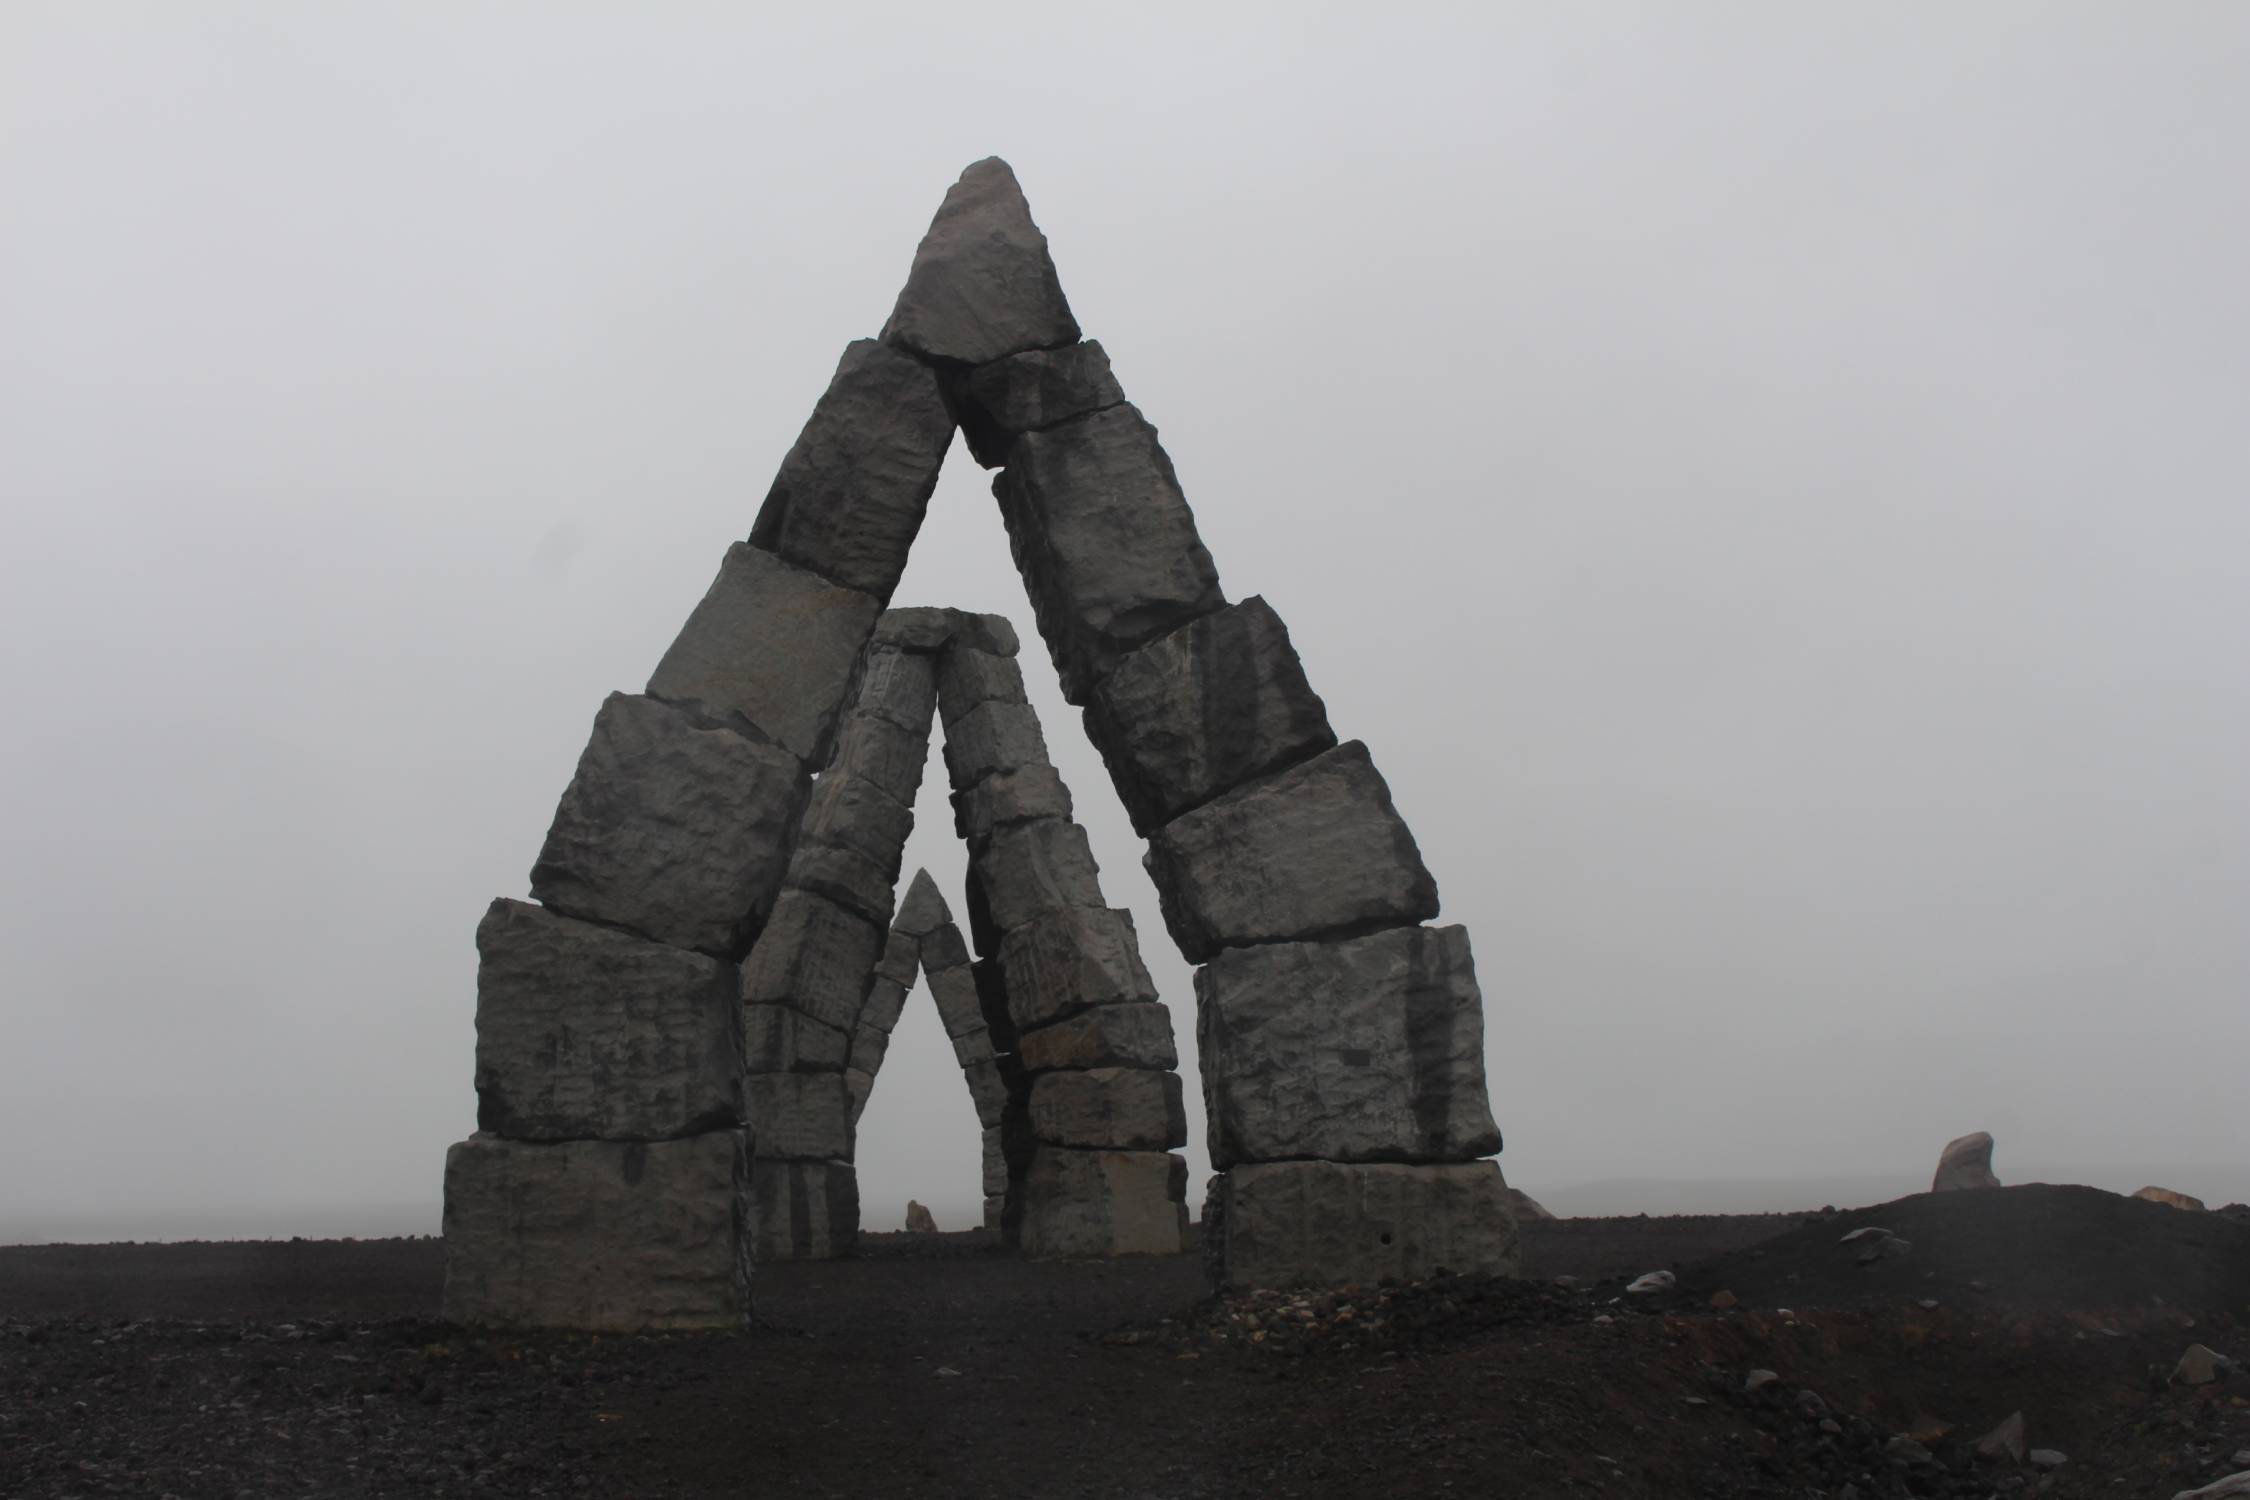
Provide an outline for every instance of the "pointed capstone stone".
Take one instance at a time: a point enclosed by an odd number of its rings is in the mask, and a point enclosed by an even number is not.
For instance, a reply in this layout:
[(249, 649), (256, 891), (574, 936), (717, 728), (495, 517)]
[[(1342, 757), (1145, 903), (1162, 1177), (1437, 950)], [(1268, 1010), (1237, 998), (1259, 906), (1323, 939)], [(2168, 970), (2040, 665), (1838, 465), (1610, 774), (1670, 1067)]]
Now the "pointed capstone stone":
[(1065, 300), (1043, 233), (1037, 228), (1013, 172), (1006, 162), (994, 156), (970, 165), (951, 188), (918, 249), (905, 286), (881, 335), (885, 342), (927, 359), (976, 365), (1026, 350), (1074, 343), (1080, 332)]
[[(918, 868), (900, 905), (893, 927), (895, 932), (919, 939), (952, 921), (950, 912), (933, 879), (925, 868)], [(903, 981), (911, 985), (911, 975)]]
[(848, 345), (826, 392), (779, 470), (749, 538), (752, 543), (837, 583), (887, 602), (902, 572), (951, 440), (953, 425), (934, 373), (920, 362), (871, 339)]

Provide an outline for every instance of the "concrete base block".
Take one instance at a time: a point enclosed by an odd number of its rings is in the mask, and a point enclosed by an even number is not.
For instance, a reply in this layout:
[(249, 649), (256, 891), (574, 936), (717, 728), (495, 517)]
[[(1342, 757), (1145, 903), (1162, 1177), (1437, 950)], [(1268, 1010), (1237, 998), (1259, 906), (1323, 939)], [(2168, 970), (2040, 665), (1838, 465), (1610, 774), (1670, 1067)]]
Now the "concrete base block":
[(1372, 1284), (1386, 1277), (1412, 1280), (1438, 1272), (1515, 1275), (1519, 1267), (1517, 1232), (1496, 1161), (1435, 1165), (1351, 1164), (1311, 1161), (1243, 1165), (1212, 1180), (1205, 1206), (1204, 1229), (1211, 1276), (1217, 1287)]

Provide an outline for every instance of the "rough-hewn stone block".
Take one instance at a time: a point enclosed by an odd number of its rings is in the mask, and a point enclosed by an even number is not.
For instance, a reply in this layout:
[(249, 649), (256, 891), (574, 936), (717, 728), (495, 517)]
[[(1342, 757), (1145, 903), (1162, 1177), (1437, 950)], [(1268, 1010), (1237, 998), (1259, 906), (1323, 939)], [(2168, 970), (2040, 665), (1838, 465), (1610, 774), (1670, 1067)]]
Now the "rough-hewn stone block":
[(1179, 817), (1151, 835), (1146, 861), (1175, 942), (1191, 961), (1205, 961), (1222, 947), (1312, 938), (1425, 921), (1438, 915), (1438, 891), (1363, 744), (1355, 741), (1238, 789)]
[(879, 1071), (886, 1053), (890, 1032), (884, 1029), (864, 1024), (854, 1030), (848, 1060), (849, 1066), (872, 1074)]
[(1011, 1018), (1020, 1035), (1093, 1005), (1156, 1000), (1155, 986), (1140, 958), (1131, 913), (1118, 909), (1070, 908), (1049, 913), (1007, 934), (998, 957), (1005, 974), (1005, 995)]
[(746, 1093), (753, 1141), (759, 1159), (850, 1160), (854, 1144), (852, 1099), (842, 1072), (793, 1072), (748, 1075)]
[(1047, 912), (1065, 907), (1102, 907), (1103, 901), (1098, 868), (1083, 827), (1063, 819), (1040, 819), (997, 826), (972, 856), (971, 867), (992, 922), (1003, 934), (1025, 925)]
[(581, 1141), (534, 1145), (479, 1133), (449, 1149), (445, 1174), (444, 1243), (446, 1258), (444, 1317), (473, 1325), (616, 1331), (740, 1327), (749, 1315), (750, 1244), (746, 1213), (750, 1183), (747, 1134), (732, 1128), (660, 1143)]
[(759, 1003), (740, 1006), (743, 1034), (743, 1061), (747, 1072), (838, 1071), (847, 1065), (850, 1037), (844, 1030), (815, 1020), (783, 1003)]
[(826, 775), (850, 775), (866, 779), (904, 805), (913, 806), (929, 757), (928, 731), (908, 730), (875, 715), (853, 715), (844, 722)]
[(857, 851), (820, 842), (800, 842), (791, 859), (785, 882), (786, 887), (818, 895), (885, 929), (891, 919), (894, 875)]
[(969, 1062), (963, 1066), (963, 1076), (968, 1085), (980, 1124), (988, 1128), (998, 1126), (1008, 1105), (1012, 1060), (995, 1056)]
[(826, 762), (859, 657), (881, 603), (870, 594), (842, 587), (751, 545), (730, 546), (717, 577), (651, 675), (646, 692), (665, 701), (694, 704), (721, 721), (732, 717), (816, 769)]
[(783, 893), (761, 938), (743, 967), (742, 998), (749, 1003), (775, 1002), (791, 1005), (822, 1023), (848, 1031), (857, 1021), (885, 940), (885, 929), (824, 897), (792, 889)]
[(987, 470), (1002, 465), (1016, 436), (1123, 402), (1124, 396), (1099, 342), (1090, 340), (1058, 348), (1031, 350), (976, 367), (954, 382), (955, 410), (974, 459)]
[(1119, 1150), (1165, 1150), (1186, 1144), (1186, 1124), (1180, 1077), (1174, 1072), (1115, 1067), (1090, 1070), (1039, 1073), (1030, 1080), (1028, 1106), (1033, 1135), (1043, 1143), (1081, 1148)]
[(927, 970), (925, 975), (945, 1031), (950, 1039), (985, 1029), (975, 978), (970, 965), (963, 963), (946, 968)]
[(1464, 927), (1393, 929), (1355, 940), (1267, 945), (1225, 950), (1197, 974), (1198, 1040), (1213, 1167), (1222, 1171), (1235, 1162), (1309, 1158), (1343, 1161), (1461, 1162), (1498, 1153), (1502, 1142), (1488, 1103), (1481, 999)]
[(1121, 655), (1225, 604), (1215, 568), (1196, 532), (1193, 517), (1153, 427), (1128, 403), (1046, 431), (1028, 433), (1018, 439), (994, 485), (1017, 563), (1067, 700), (1081, 706)]
[(970, 962), (968, 950), (956, 925), (949, 920), (922, 936), (920, 952), (922, 966), (926, 973), (959, 967)]
[(752, 1242), (756, 1261), (769, 1263), (830, 1259), (849, 1254), (855, 1246), (861, 1218), (855, 1167), (843, 1161), (787, 1161), (759, 1156), (752, 1165)]
[[(858, 683), (850, 710), (851, 717), (871, 716), (926, 738), (935, 720), (937, 683), (935, 659), (894, 646), (872, 645), (862, 659)], [(883, 629), (881, 620), (876, 627), (879, 642)]]
[(1028, 349), (1075, 343), (1079, 331), (1060, 286), (1044, 235), (1037, 229), (1011, 168), (997, 157), (971, 164), (950, 190), (917, 251), (905, 286), (881, 335), (885, 342), (928, 359), (977, 365)]
[(781, 466), (752, 530), (750, 542), (848, 587), (887, 602), (904, 567), (951, 440), (954, 425), (935, 375), (921, 362), (870, 339), (848, 345), (823, 396)]
[(793, 756), (703, 720), (694, 711), (636, 695), (612, 694), (604, 703), (531, 875), (532, 895), (543, 904), (563, 913), (622, 926), (661, 942), (729, 957), (737, 957), (758, 931), (783, 877), (789, 843), (808, 785)]
[(973, 850), (981, 846), (999, 826), (1041, 818), (1069, 820), (1074, 810), (1071, 795), (1052, 766), (1035, 766), (1011, 773), (1000, 773), (986, 778), (967, 790), (952, 793), (956, 832)]
[(1222, 1287), (1357, 1284), (1424, 1278), (1437, 1273), (1514, 1275), (1519, 1267), (1515, 1225), (1506, 1207), (1502, 1174), (1494, 1161), (1435, 1165), (1357, 1164), (1305, 1161), (1240, 1166), (1213, 1180), (1203, 1221), (1216, 1279)]
[(966, 712), (946, 726), (942, 755), (954, 790), (965, 790), (990, 775), (1051, 763), (1036, 714), (1027, 703), (988, 702)]
[(1016, 1036), (1014, 1049), (1026, 1070), (1036, 1073), (1057, 1069), (1090, 1069), (1120, 1067), (1168, 1070), (1177, 1068), (1177, 1053), (1169, 1010), (1158, 1002), (1097, 1005), (1056, 1022)]
[(957, 1062), (963, 1067), (997, 1056), (989, 1032), (981, 1026), (949, 1037)]
[(1028, 1258), (1053, 1259), (1176, 1254), (1184, 1248), (1187, 1228), (1186, 1167), (1182, 1158), (1162, 1152), (1083, 1151), (1044, 1145), (1037, 1149), (1010, 1198), (1010, 1236)]
[(1009, 1181), (1008, 1167), (1002, 1143), (1000, 1127), (982, 1129), (982, 1178), (984, 1194), (989, 1197), (1004, 1195)]
[(695, 1134), (738, 1124), (740, 1064), (728, 965), (709, 957), (558, 915), (526, 902), (494, 900), (476, 932), (479, 966), (476, 1069), (479, 1129), (522, 1140), (647, 1139)]
[(1017, 656), (1021, 644), (1012, 624), (1003, 616), (932, 607), (889, 609), (877, 624), (875, 642), (922, 655), (933, 655), (957, 644), (965, 648), (1005, 656)]
[(887, 937), (883, 954), (876, 971), (879, 978), (905, 988), (911, 988), (920, 973), (920, 943), (915, 935), (898, 931), (895, 925)]
[(1004, 1233), (1006, 1210), (1006, 1200), (1004, 1195), (989, 1195), (984, 1198), (982, 1227), (989, 1233)]
[(875, 1075), (862, 1069), (847, 1068), (843, 1074), (850, 1100), (850, 1120), (855, 1129), (863, 1113), (872, 1090)]
[[(903, 935), (917, 941), (916, 962), (920, 962), (918, 943), (939, 927), (951, 923), (950, 911), (926, 869), (918, 869), (909, 885), (907, 894), (900, 904), (897, 917), (893, 924), (894, 935)], [(913, 976), (907, 975), (901, 981), (911, 984)]]
[(866, 778), (833, 771), (815, 781), (799, 825), (798, 843), (817, 842), (855, 851), (884, 870), (887, 878), (896, 879), (904, 845), (913, 828), (913, 811)]
[(1138, 831), (1145, 835), (1177, 815), (1264, 773), (1310, 757), (1337, 744), (1322, 701), (1311, 689), (1281, 619), (1257, 596), (1187, 624), (1123, 657), (1094, 690), (1084, 712), (1088, 730)]
[(1022, 670), (1015, 658), (987, 653), (956, 645), (938, 658), (939, 718), (948, 726), (984, 703), (1022, 704), (1027, 700)]

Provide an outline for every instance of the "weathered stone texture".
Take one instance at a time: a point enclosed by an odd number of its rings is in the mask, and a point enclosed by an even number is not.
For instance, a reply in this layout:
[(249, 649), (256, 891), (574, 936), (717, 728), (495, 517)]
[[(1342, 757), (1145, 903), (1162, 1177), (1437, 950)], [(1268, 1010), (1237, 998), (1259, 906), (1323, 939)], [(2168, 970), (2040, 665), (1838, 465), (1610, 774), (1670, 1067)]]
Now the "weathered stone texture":
[(863, 1023), (853, 1032), (848, 1061), (849, 1067), (873, 1074), (879, 1071), (887, 1051), (890, 1031)]
[(963, 715), (988, 702), (1019, 704), (1026, 701), (1025, 684), (1017, 659), (956, 646), (937, 658), (939, 669), (939, 717), (948, 727)]
[(752, 1242), (756, 1261), (773, 1262), (832, 1259), (852, 1252), (860, 1225), (860, 1206), (855, 1167), (844, 1161), (788, 1161), (759, 1156), (752, 1165)]
[(1079, 706), (1121, 655), (1225, 604), (1215, 567), (1197, 535), (1194, 520), (1154, 428), (1128, 403), (1046, 431), (1024, 434), (994, 484), (1013, 552), (1067, 700)]
[(1007, 1009), (1005, 973), (999, 958), (979, 959), (971, 967), (977, 986), (980, 1011), (996, 1052), (1013, 1052), (1016, 1048), (1016, 1027)]
[(872, 1090), (874, 1075), (866, 1070), (848, 1067), (843, 1074), (850, 1101), (850, 1120), (855, 1129), (863, 1113)]
[(956, 833), (975, 851), (999, 826), (1041, 818), (1069, 820), (1074, 810), (1071, 795), (1053, 767), (1042, 765), (986, 777), (967, 790), (952, 793)]
[(623, 926), (659, 942), (729, 957), (737, 957), (758, 931), (783, 876), (790, 837), (808, 786), (792, 756), (701, 720), (690, 710), (639, 696), (612, 694), (605, 702), (531, 874), (532, 895), (544, 905), (566, 914)]
[(739, 1124), (738, 1081), (741, 1069), (727, 965), (715, 959), (565, 917), (526, 902), (494, 900), (476, 933), (479, 955), (476, 1072), (479, 1129), (526, 1141), (587, 1138), (652, 1139), (700, 1133)]
[(968, 1085), (980, 1124), (988, 1128), (998, 1126), (1008, 1105), (1012, 1058), (990, 1057), (969, 1062), (963, 1066), (963, 1077)]
[(888, 610), (878, 622), (874, 636), (876, 643), (927, 656), (957, 645), (967, 649), (1011, 657), (1019, 654), (1020, 642), (1012, 624), (1004, 616), (933, 607), (913, 607)]
[(1130, 913), (1117, 909), (1072, 908), (1051, 912), (1007, 934), (998, 956), (1005, 975), (1005, 995), (1010, 1017), (1021, 1034), (1094, 1005), (1156, 1000), (1156, 988), (1141, 960)]
[(885, 948), (876, 970), (878, 978), (909, 989), (920, 973), (920, 943), (915, 935), (897, 930), (895, 925), (886, 938)]
[(742, 970), (742, 997), (746, 1003), (780, 1003), (791, 1005), (824, 1024), (847, 1031), (857, 1023), (867, 988), (886, 941), (884, 929), (828, 899), (806, 891), (789, 890), (776, 903), (772, 917)]
[(970, 962), (969, 952), (958, 927), (949, 919), (923, 936), (920, 946), (921, 963), (926, 973), (962, 967)]
[(833, 771), (820, 777), (812, 787), (799, 827), (799, 843), (816, 842), (854, 850), (883, 869), (888, 878), (896, 878), (905, 842), (913, 828), (913, 810), (892, 797), (869, 778)]
[[(901, 901), (893, 927), (893, 936), (920, 940), (939, 927), (951, 923), (950, 913), (934, 881), (925, 869), (918, 869), (909, 886), (906, 897)], [(910, 973), (900, 977), (902, 982), (912, 984)], [(915, 964), (920, 965), (919, 946), (917, 941)]]
[(1356, 1164), (1307, 1161), (1240, 1166), (1214, 1179), (1203, 1218), (1216, 1278), (1221, 1286), (1372, 1285), (1386, 1278), (1421, 1279), (1436, 1273), (1516, 1275), (1519, 1267), (1516, 1227), (1504, 1200), (1504, 1183), (1497, 1163), (1489, 1161), (1436, 1165)]
[(1102, 907), (1103, 901), (1098, 869), (1084, 828), (1074, 822), (1050, 818), (998, 825), (972, 856), (971, 871), (992, 922), (1002, 934), (1027, 924), (1046, 912), (1069, 907)]
[(738, 543), (730, 547), (716, 579), (660, 661), (647, 686), (648, 695), (671, 702), (694, 703), (719, 720), (735, 719), (816, 769), (826, 761), (860, 653), (881, 604), (873, 595), (839, 586), (754, 546)]
[(893, 875), (855, 850), (820, 842), (800, 842), (791, 858), (785, 882), (786, 887), (818, 895), (883, 928), (888, 926), (892, 913)]
[(983, 1204), (982, 1226), (987, 1232), (998, 1233), (1004, 1232), (1007, 1198), (1003, 1195), (987, 1195)]
[(881, 335), (885, 342), (929, 359), (977, 365), (1025, 350), (1073, 344), (1080, 334), (1062, 291), (1045, 239), (1034, 222), (1011, 168), (997, 157), (971, 164), (949, 191), (917, 251), (905, 286)]
[(1994, 1139), (1988, 1132), (1976, 1132), (1951, 1141), (1944, 1149), (1933, 1179), (1932, 1192), (1994, 1188), (2002, 1185), (1991, 1167)]
[(1502, 1144), (1487, 1101), (1482, 1008), (1466, 928), (1397, 928), (1354, 940), (1266, 945), (1225, 950), (1196, 975), (1199, 1050), (1213, 1167), (1221, 1171), (1236, 1162), (1310, 1157), (1336, 1161), (1464, 1161), (1495, 1154)]
[(946, 726), (943, 755), (953, 790), (964, 791), (991, 775), (1050, 764), (1048, 752), (1035, 711), (1024, 703), (987, 702), (968, 711)]
[[(857, 690), (850, 711), (853, 716), (873, 716), (899, 728), (926, 737), (935, 719), (937, 695), (936, 663), (933, 658), (895, 647), (872, 646), (862, 659)], [(883, 627), (879, 620), (876, 632), (879, 638)]]
[(982, 1129), (982, 1182), (984, 1194), (989, 1198), (1006, 1194), (1009, 1179), (1008, 1165), (1002, 1144), (1000, 1127)]
[(1123, 657), (1094, 690), (1085, 709), (1085, 724), (1139, 833), (1146, 835), (1172, 818), (1256, 777), (1312, 756), (1337, 744), (1321, 699), (1312, 691), (1282, 621), (1259, 596), (1203, 617)]
[(912, 808), (928, 761), (928, 732), (905, 729), (876, 715), (853, 715), (843, 723), (827, 775), (848, 775), (866, 779), (904, 805)]
[(838, 1071), (847, 1065), (850, 1036), (840, 1028), (816, 1021), (786, 1003), (759, 1003), (740, 1006), (743, 1031), (743, 1062), (747, 1072)]
[(951, 440), (954, 425), (935, 375), (921, 362), (871, 339), (847, 345), (829, 386), (781, 466), (752, 531), (750, 542), (848, 587), (886, 601), (898, 582)]
[(1031, 1079), (1028, 1097), (1029, 1118), (1034, 1136), (1041, 1143), (1089, 1149), (1161, 1151), (1186, 1144), (1186, 1124), (1180, 1077), (1174, 1072), (1112, 1067), (1085, 1071), (1044, 1072)]
[(1145, 858), (1175, 942), (1191, 961), (1206, 961), (1222, 947), (1311, 938), (1431, 920), (1439, 911), (1437, 888), (1364, 745), (1354, 741), (1220, 797), (1154, 832)]
[(1001, 466), (1017, 436), (1121, 403), (1125, 397), (1099, 341), (1087, 341), (1058, 348), (1033, 350), (977, 366), (954, 382), (955, 410), (973, 458), (985, 469)]
[(1177, 1053), (1169, 1010), (1158, 1002), (1097, 1005), (1051, 1024), (1017, 1035), (1014, 1049), (1026, 1070), (1036, 1073), (1057, 1069), (1090, 1069), (1120, 1067), (1168, 1070), (1177, 1068)]
[(969, 964), (961, 963), (950, 967), (928, 970), (925, 975), (945, 1032), (950, 1039), (985, 1030), (975, 977)]
[(1043, 1145), (1035, 1151), (1009, 1202), (1011, 1236), (1029, 1258), (1048, 1259), (1177, 1254), (1186, 1243), (1186, 1165), (1178, 1156), (1152, 1151), (1084, 1151)]
[(533, 1145), (479, 1133), (449, 1149), (445, 1174), (444, 1245), (447, 1258), (443, 1314), (449, 1321), (475, 1325), (616, 1331), (740, 1327), (749, 1314), (750, 1245), (746, 1215), (750, 1184), (748, 1137), (732, 1128), (660, 1143), (584, 1141)]
[(949, 1037), (957, 1063), (965, 1067), (997, 1056), (989, 1032), (980, 1026), (971, 1030)]
[(843, 1074), (836, 1072), (795, 1072), (748, 1075), (746, 1090), (749, 1120), (759, 1159), (851, 1160), (854, 1144), (852, 1100)]

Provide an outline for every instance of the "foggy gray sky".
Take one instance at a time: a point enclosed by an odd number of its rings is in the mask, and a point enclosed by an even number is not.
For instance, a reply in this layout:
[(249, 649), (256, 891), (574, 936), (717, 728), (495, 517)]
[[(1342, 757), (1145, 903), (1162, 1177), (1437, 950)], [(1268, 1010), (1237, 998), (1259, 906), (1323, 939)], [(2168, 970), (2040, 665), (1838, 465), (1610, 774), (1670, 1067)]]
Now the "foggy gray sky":
[[(2228, 5), (1620, 5), (980, 7), (17, 4), (0, 7), (0, 658), (0, 1236), (435, 1230), (443, 1148), (473, 1128), (474, 925), (492, 895), (517, 895), (604, 693), (638, 688), (755, 508), (845, 343), (881, 325), (931, 213), (963, 164), (997, 152), (1016, 166), (1079, 317), (1168, 445), (1231, 598), (1262, 592), (1285, 617), (1341, 733), (1367, 739), (1478, 957), (1509, 1180), (1582, 1209), (1638, 1206), (1570, 1186), (1614, 1178), (1851, 1178), (1919, 1188), (1949, 1136), (1990, 1128), (2003, 1178), (2036, 1170), (2129, 1190), (2156, 1167), (2213, 1200), (2250, 1195), (2241, 1088), (2250, 1042), (2250, 206), (2250, 11)], [(910, 1192), (958, 1223), (976, 1201), (977, 1127), (925, 994), (915, 999), (860, 1131), (866, 1223), (891, 1228)], [(984, 478), (957, 446), (897, 600), (1029, 615)], [(1034, 643), (1033, 693), (1116, 902), (1133, 907), (1184, 1049), (1194, 1008), (1128, 827)], [(958, 901), (962, 870), (936, 774), (910, 852)]]

